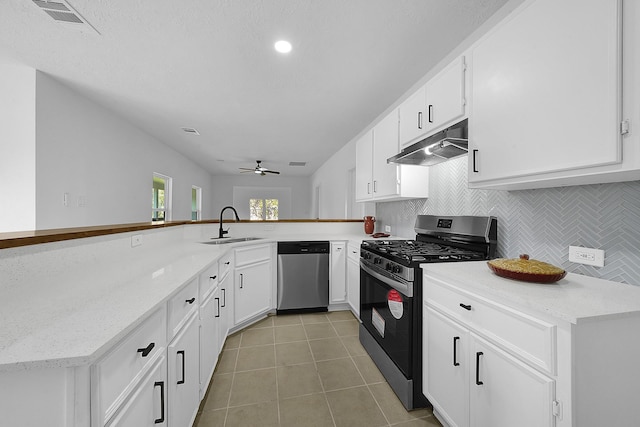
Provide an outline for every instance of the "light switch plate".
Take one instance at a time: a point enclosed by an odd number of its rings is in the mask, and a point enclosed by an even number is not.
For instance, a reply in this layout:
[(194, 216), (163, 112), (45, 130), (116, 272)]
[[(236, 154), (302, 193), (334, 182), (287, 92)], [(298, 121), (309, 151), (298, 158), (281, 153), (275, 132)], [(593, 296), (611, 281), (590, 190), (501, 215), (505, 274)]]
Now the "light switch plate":
[(603, 267), (605, 254), (604, 250), (583, 247), (571, 246), (569, 248), (569, 261), (587, 265), (590, 265), (598, 267)]
[(385, 227), (385, 231), (386, 233), (390, 233), (391, 231), (391, 226), (387, 225)]

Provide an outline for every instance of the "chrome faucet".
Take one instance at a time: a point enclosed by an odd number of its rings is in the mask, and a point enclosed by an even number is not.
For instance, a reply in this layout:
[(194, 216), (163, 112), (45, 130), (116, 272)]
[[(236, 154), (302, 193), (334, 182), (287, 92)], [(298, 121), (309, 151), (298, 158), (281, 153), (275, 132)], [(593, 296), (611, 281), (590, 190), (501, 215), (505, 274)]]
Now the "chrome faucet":
[(223, 238), (225, 234), (228, 234), (228, 228), (227, 230), (223, 230), (223, 214), (226, 209), (230, 209), (234, 212), (236, 221), (240, 221), (240, 219), (238, 215), (236, 209), (231, 206), (226, 206), (221, 210), (220, 215), (220, 219), (219, 221), (220, 225), (219, 230), (219, 234), (218, 238)]

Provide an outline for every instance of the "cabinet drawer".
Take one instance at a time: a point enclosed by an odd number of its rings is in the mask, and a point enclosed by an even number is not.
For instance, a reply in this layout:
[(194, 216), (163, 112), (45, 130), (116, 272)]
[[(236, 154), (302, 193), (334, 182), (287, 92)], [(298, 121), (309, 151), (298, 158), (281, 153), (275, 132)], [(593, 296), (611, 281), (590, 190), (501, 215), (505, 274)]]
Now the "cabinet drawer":
[(348, 259), (350, 259), (359, 262), (360, 256), (360, 246), (349, 243), (348, 245), (348, 249), (347, 253)]
[(231, 270), (233, 267), (233, 251), (229, 251), (229, 252), (223, 255), (218, 261), (218, 271), (219, 281), (222, 281)]
[(175, 295), (169, 300), (168, 307), (168, 335), (170, 341), (173, 338), (183, 325), (189, 315), (197, 309), (199, 303), (198, 280), (194, 279), (186, 285)]
[(94, 366), (93, 373), (95, 388), (94, 408), (97, 414), (100, 425), (104, 425), (113, 415), (122, 403), (127, 400), (131, 391), (135, 389), (137, 384), (157, 359), (163, 355), (166, 347), (166, 311), (164, 306), (154, 313), (117, 345)]
[(521, 358), (550, 374), (555, 375), (556, 369), (556, 326), (498, 303), (493, 302), (481, 297), (459, 290), (436, 279), (425, 276), (424, 285), (424, 299), (426, 303), (442, 311), (461, 322), (470, 329), (488, 338), (501, 346), (516, 356)]
[(219, 281), (219, 269), (218, 262), (215, 262), (207, 268), (200, 276), (199, 281), (199, 296), (200, 302), (204, 300), (205, 296), (215, 289)]
[(235, 251), (235, 267), (239, 267), (248, 264), (254, 263), (259, 261), (266, 260), (271, 258), (271, 245), (267, 245), (251, 246), (236, 248)]

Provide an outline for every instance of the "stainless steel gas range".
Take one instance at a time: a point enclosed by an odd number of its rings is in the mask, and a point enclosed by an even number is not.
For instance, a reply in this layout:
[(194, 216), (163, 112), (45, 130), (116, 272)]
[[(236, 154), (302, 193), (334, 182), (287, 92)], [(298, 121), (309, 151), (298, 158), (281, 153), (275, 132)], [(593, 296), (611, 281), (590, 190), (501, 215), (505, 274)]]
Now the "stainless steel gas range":
[(374, 361), (406, 408), (411, 409), (426, 406), (427, 401), (422, 392), (422, 271), (419, 264), (437, 262), (481, 261), (495, 257), (497, 242), (497, 220), (493, 217), (465, 216), (443, 216), (419, 215), (415, 222), (416, 240), (367, 240), (362, 243), (360, 261), (360, 341)]

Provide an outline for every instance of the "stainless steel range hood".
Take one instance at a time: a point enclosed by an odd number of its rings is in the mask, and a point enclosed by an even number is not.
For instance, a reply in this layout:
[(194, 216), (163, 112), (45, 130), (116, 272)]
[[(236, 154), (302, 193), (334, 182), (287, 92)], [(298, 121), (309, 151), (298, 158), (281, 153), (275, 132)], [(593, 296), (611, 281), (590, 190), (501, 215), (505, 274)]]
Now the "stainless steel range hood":
[(387, 159), (387, 163), (422, 165), (428, 166), (437, 164), (456, 157), (467, 154), (468, 150), (468, 120), (466, 119), (454, 125), (407, 147), (398, 154)]

